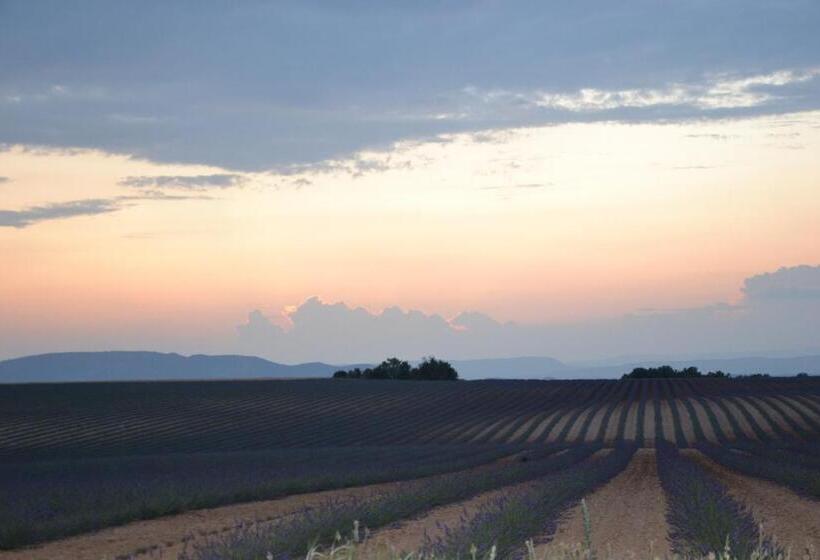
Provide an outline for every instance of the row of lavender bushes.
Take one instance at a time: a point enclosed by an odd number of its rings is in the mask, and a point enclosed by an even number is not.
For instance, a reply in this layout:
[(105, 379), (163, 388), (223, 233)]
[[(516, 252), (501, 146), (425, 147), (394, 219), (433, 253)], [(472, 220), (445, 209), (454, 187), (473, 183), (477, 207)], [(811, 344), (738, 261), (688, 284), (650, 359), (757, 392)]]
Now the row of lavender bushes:
[(215, 453), (99, 458), (0, 464), (0, 549), (8, 549), (143, 519), (220, 505), (280, 497), (285, 495), (421, 477), (475, 467), (520, 451), (522, 446), (427, 446), (287, 449), (231, 453)]
[(481, 493), (505, 486), (540, 478), (550, 473), (573, 466), (588, 457), (601, 448), (600, 444), (578, 445), (557, 453), (555, 448), (544, 447), (526, 452), (515, 461), (502, 463), (473, 471), (453, 473), (416, 481), (405, 482), (398, 487), (365, 499), (351, 499), (330, 501), (312, 510), (306, 510), (292, 518), (269, 524), (253, 524), (194, 545), (183, 553), (180, 560), (217, 560), (232, 559), (255, 560), (286, 559), (303, 557), (311, 545), (330, 545), (338, 533), (347, 531), (357, 523), (369, 529), (375, 529), (422, 513), (436, 507), (464, 500)]
[(730, 446), (722, 446), (704, 443), (698, 445), (697, 448), (709, 457), (724, 466), (743, 474), (771, 481), (788, 487), (800, 494), (814, 500), (820, 499), (820, 451), (817, 442), (795, 443), (776, 445), (747, 442), (737, 442)]
[(623, 470), (631, 459), (635, 451), (635, 446), (625, 444), (616, 447), (602, 457), (591, 460), (578, 467), (543, 477), (517, 492), (512, 492), (486, 505), (470, 518), (463, 518), (459, 527), (446, 527), (444, 535), (426, 544), (423, 551), (432, 557), (451, 558), (468, 558), (475, 554), (481, 557), (487, 557), (493, 549), (497, 558), (510, 558), (523, 557), (526, 553), (523, 543), (529, 538), (552, 535), (562, 512), (579, 501), (584, 495), (608, 481)]
[(656, 446), (659, 478), (668, 500), (667, 519), (670, 529), (670, 539), (675, 553), (687, 557), (702, 557), (727, 549), (731, 551), (732, 556), (742, 560), (752, 558), (753, 554), (775, 557), (782, 552), (776, 545), (761, 534), (758, 526), (748, 509), (729, 495), (727, 489), (693, 460), (680, 454), (676, 447), (663, 441), (658, 441)]

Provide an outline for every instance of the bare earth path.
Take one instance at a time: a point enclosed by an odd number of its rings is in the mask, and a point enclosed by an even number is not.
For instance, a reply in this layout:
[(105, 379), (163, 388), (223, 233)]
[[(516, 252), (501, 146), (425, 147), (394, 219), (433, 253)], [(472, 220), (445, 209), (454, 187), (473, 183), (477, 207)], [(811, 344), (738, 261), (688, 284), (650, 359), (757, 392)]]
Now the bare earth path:
[[(363, 557), (385, 557), (385, 552), (415, 552), (423, 546), (428, 538), (432, 541), (444, 535), (446, 528), (455, 529), (461, 525), (462, 519), (469, 520), (483, 505), (491, 503), (502, 496), (524, 492), (538, 481), (529, 481), (504, 487), (477, 495), (467, 500), (434, 508), (414, 518), (406, 520), (375, 532), (369, 539), (362, 551)], [(606, 456), (611, 450), (602, 448), (584, 461), (591, 461)], [(562, 451), (557, 454), (566, 453)]]
[[(402, 485), (403, 481), (392, 482), (289, 496), (272, 500), (243, 503), (193, 511), (145, 521), (140, 521), (13, 551), (0, 551), (0, 560), (112, 560), (133, 555), (144, 558), (176, 559), (187, 541), (203, 538), (234, 529), (242, 523), (255, 522), (263, 523), (278, 520), (311, 508), (322, 506), (329, 500), (352, 498), (364, 498), (395, 489)], [(466, 470), (476, 472), (518, 459), (513, 455)]]
[[(654, 449), (639, 449), (627, 467), (607, 484), (586, 497), (591, 519), (593, 548), (604, 557), (629, 558), (631, 552), (644, 559), (650, 551), (650, 542), (653, 557), (666, 555), (670, 553), (667, 541), (668, 528), (665, 517), (666, 501), (657, 476), (657, 469)], [(551, 542), (538, 547), (538, 558), (542, 557), (547, 551), (575, 547), (584, 540), (583, 519), (580, 504), (572, 509), (559, 525)]]
[(481, 507), (504, 495), (526, 490), (533, 482), (528, 482), (484, 493), (465, 501), (436, 508), (418, 517), (378, 531), (371, 535), (368, 541), (361, 551), (363, 557), (386, 557), (385, 552), (414, 552), (423, 547), (428, 537), (432, 542), (444, 534), (445, 526), (454, 529), (460, 527), (462, 519), (469, 519)]
[(320, 506), (330, 499), (350, 497), (366, 497), (400, 483), (390, 483), (290, 496), (279, 499), (232, 505), (188, 512), (182, 514), (127, 524), (15, 551), (0, 552), (0, 560), (111, 560), (140, 551), (156, 555), (162, 554), (161, 558), (174, 559), (182, 550), (189, 534), (199, 538), (235, 528), (242, 521), (270, 521), (288, 516), (305, 509)]
[(773, 537), (783, 546), (791, 549), (791, 558), (803, 558), (803, 552), (807, 546), (811, 547), (813, 554), (810, 558), (817, 558), (820, 553), (820, 503), (797, 495), (789, 489), (774, 483), (742, 475), (723, 467), (694, 450), (685, 450), (684, 453), (696, 460), (727, 486), (731, 495), (749, 506), (756, 520), (763, 525), (765, 533)]

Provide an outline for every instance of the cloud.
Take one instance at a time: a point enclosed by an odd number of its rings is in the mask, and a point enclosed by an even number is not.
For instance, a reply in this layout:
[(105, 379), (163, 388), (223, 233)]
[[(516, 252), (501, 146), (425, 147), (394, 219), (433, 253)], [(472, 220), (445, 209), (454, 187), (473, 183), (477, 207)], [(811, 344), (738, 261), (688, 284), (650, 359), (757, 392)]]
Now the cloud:
[(807, 299), (820, 300), (820, 266), (813, 266), (804, 265), (793, 267), (783, 267), (772, 273), (766, 273), (750, 277), (745, 280), (743, 290), (746, 299), (750, 302), (755, 302), (779, 300), (803, 300)]
[(22, 210), (0, 210), (0, 227), (24, 228), (43, 221), (60, 219), (81, 216), (89, 216), (113, 212), (121, 209), (121, 203), (115, 199), (87, 199), (27, 207)]
[(820, 329), (820, 266), (799, 266), (750, 277), (744, 282), (746, 298), (737, 305), (722, 303), (689, 309), (641, 312), (608, 319), (571, 324), (533, 325), (500, 322), (481, 312), (462, 312), (450, 320), (437, 315), (391, 307), (375, 313), (341, 303), (329, 304), (314, 296), (287, 314), (289, 327), (276, 325), (258, 310), (251, 313), (247, 322), (239, 327), (237, 350), (287, 362), (321, 360), (333, 363), (372, 362), (394, 355), (412, 359), (431, 354), (452, 359), (545, 355), (571, 361), (587, 361), (618, 356), (645, 358), (661, 356), (665, 358), (714, 355), (820, 352), (816, 334)]
[(62, 202), (31, 206), (20, 210), (0, 210), (0, 227), (11, 227), (21, 229), (41, 222), (83, 216), (90, 216), (115, 212), (129, 205), (135, 201), (175, 201), (212, 199), (205, 195), (171, 195), (157, 191), (146, 191), (136, 195), (99, 199), (88, 199)]
[(0, 184), (5, 183), (10, 181), (10, 177), (0, 176)]
[(701, 83), (681, 84), (671, 84), (661, 89), (638, 89), (614, 91), (605, 91), (593, 89), (584, 89), (574, 94), (542, 94), (540, 98), (535, 100), (535, 105), (564, 109), (570, 111), (598, 111), (622, 108), (644, 108), (667, 105), (688, 106), (706, 110), (713, 109), (733, 109), (760, 106), (776, 98), (778, 89), (812, 80), (820, 74), (820, 69), (812, 68), (805, 71), (783, 70), (764, 75), (756, 75), (739, 78), (728, 78), (708, 79)]
[(209, 163), (225, 169), (256, 171), (344, 158), (364, 150), (385, 148), (404, 140), (434, 138), (449, 134), (588, 120), (659, 121), (774, 114), (820, 108), (819, 45), (820, 4), (812, 0), (782, 3), (759, 0), (658, 4), (636, 0), (598, 4), (594, 10), (575, 2), (549, 6), (526, 0), (461, 4), (381, 3), (378, 7), (297, 2), (236, 4), (203, 3), (195, 12), (162, 2), (143, 2), (139, 9), (124, 10), (103, 0), (91, 0), (81, 12), (52, 3), (22, 2), (5, 7), (0, 23), (0, 66), (5, 70), (0, 92), (0, 142), (100, 149), (165, 162)]
[(211, 174), (209, 175), (175, 176), (132, 176), (124, 178), (117, 183), (123, 186), (138, 188), (152, 187), (156, 188), (201, 189), (208, 189), (213, 188), (222, 189), (241, 186), (248, 180), (243, 175), (235, 174)]

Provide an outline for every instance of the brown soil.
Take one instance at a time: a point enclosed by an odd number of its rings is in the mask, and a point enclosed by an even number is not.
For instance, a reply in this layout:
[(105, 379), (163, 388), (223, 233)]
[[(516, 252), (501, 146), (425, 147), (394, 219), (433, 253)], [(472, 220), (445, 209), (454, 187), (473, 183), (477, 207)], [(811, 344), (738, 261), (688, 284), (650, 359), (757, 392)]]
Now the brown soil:
[(713, 412), (717, 420), (718, 424), (728, 439), (732, 440), (737, 439), (740, 435), (735, 434), (731, 424), (723, 410), (712, 401), (707, 399), (706, 404)]
[[(364, 549), (363, 557), (385, 557), (385, 552), (415, 552), (423, 546), (428, 538), (433, 541), (444, 534), (446, 528), (455, 529), (459, 527), (463, 520), (468, 520), (484, 505), (502, 496), (525, 491), (535, 483), (530, 481), (484, 493), (464, 501), (435, 508), (415, 518), (406, 520), (395, 525), (378, 531), (369, 537)], [(592, 461), (604, 457), (612, 451), (609, 449), (600, 449), (584, 461)]]
[(735, 403), (727, 399), (722, 399), (728, 409), (732, 414), (746, 437), (753, 439), (757, 439), (756, 435), (744, 415)]
[(547, 442), (554, 442), (558, 437), (563, 429), (564, 425), (569, 421), (574, 412), (573, 410), (563, 410), (558, 412), (561, 415), (558, 421), (552, 428), (547, 437)]
[(804, 403), (797, 399), (791, 397), (783, 396), (779, 396), (778, 400), (787, 402), (804, 413), (807, 416), (816, 420), (818, 419), (817, 414), (809, 407)]
[(537, 415), (533, 415), (530, 419), (523, 423), (510, 437), (507, 441), (510, 442), (515, 441), (524, 435), (531, 427), (538, 417)]
[(462, 521), (470, 518), (481, 507), (506, 494), (524, 491), (533, 483), (529, 482), (519, 485), (506, 487), (476, 496), (468, 500), (436, 508), (417, 517), (378, 531), (370, 536), (362, 551), (362, 557), (386, 557), (385, 552), (414, 552), (422, 548), (427, 540), (434, 541), (445, 533), (445, 528), (456, 529), (461, 525)]
[(604, 436), (604, 441), (611, 444), (616, 438), (618, 433), (618, 429), (622, 415), (626, 413), (626, 403), (621, 402), (617, 405), (609, 419)]
[(789, 423), (781, 413), (776, 410), (767, 402), (763, 399), (752, 397), (746, 397), (745, 399), (756, 404), (766, 411), (772, 419), (772, 421), (776, 423), (778, 427), (786, 432), (796, 436), (797, 435)]
[(596, 412), (591, 421), (584, 437), (584, 441), (589, 442), (595, 441), (601, 426), (607, 407), (605, 406), (599, 408)]
[[(279, 499), (238, 504), (194, 511), (150, 520), (133, 522), (128, 524), (13, 551), (0, 551), (0, 560), (110, 560), (131, 555), (147, 558), (175, 559), (188, 541), (194, 541), (235, 529), (241, 524), (256, 523), (267, 523), (280, 520), (308, 509), (320, 507), (330, 500), (354, 498), (362, 499), (393, 490), (404, 482), (399, 481), (365, 486), (289, 496)], [(517, 460), (515, 456), (509, 456), (468, 470), (479, 471), (498, 464)]]
[[(665, 518), (666, 501), (658, 479), (654, 449), (639, 449), (626, 469), (607, 484), (585, 498), (590, 513), (592, 546), (606, 558), (628, 558), (632, 552), (642, 558), (651, 551), (651, 557), (664, 556), (670, 552), (667, 540), (668, 528)], [(583, 520), (581, 505), (572, 509), (559, 525), (551, 541), (539, 547), (538, 554), (539, 559), (548, 551), (575, 547), (584, 540)]]
[(683, 450), (684, 453), (696, 460), (727, 487), (731, 495), (748, 506), (756, 520), (763, 525), (764, 533), (775, 538), (780, 545), (791, 549), (791, 558), (803, 558), (807, 546), (813, 553), (809, 558), (817, 558), (820, 551), (820, 502), (801, 497), (790, 490), (777, 484), (736, 473), (712, 461), (696, 450)]
[(496, 442), (502, 440), (508, 436), (510, 431), (516, 423), (521, 420), (521, 417), (515, 417), (510, 420), (502, 427), (495, 433), (491, 439), (492, 442)]
[(674, 423), (670, 403), (666, 400), (661, 400), (660, 404), (662, 427), (662, 431), (664, 439), (669, 442), (675, 443)]
[(655, 403), (650, 400), (646, 402), (644, 414), (644, 439), (646, 447), (653, 447), (655, 439)]
[(811, 430), (811, 428), (804, 418), (796, 411), (787, 404), (786, 404), (780, 399), (772, 397), (769, 397), (760, 399), (772, 406), (773, 405), (778, 406), (784, 413), (780, 415), (785, 415), (800, 426), (804, 430)]
[(635, 441), (637, 434), (637, 414), (639, 406), (639, 402), (635, 402), (629, 407), (624, 433), (624, 439)]
[(695, 413), (696, 418), (700, 425), (707, 441), (714, 443), (718, 443), (718, 439), (716, 435), (712, 424), (703, 406), (695, 399), (688, 399)]
[(477, 433), (470, 441), (476, 441), (490, 433), (503, 423), (505, 419), (499, 419), (490, 424), (482, 430)]
[(544, 432), (554, 416), (562, 412), (560, 410), (556, 410), (551, 413), (540, 422), (530, 435), (526, 441), (531, 442), (536, 440), (540, 437), (543, 436)]
[(765, 433), (777, 436), (771, 420), (771, 422), (755, 407), (750, 403), (748, 398), (744, 397), (736, 397), (736, 402), (746, 410), (758, 425)]
[(162, 558), (175, 558), (182, 550), (186, 541), (220, 533), (233, 529), (243, 521), (257, 521), (268, 522), (284, 518), (306, 509), (320, 506), (328, 500), (350, 497), (366, 497), (391, 488), (398, 483), (389, 483), (370, 486), (292, 496), (274, 500), (248, 503), (194, 511), (151, 520), (134, 522), (127, 524), (15, 551), (0, 552), (0, 560), (110, 560), (139, 552), (146, 554), (161, 554)]
[(592, 409), (587, 407), (578, 417), (575, 422), (570, 429), (567, 435), (566, 440), (569, 442), (574, 442), (579, 441), (580, 435), (580, 431), (584, 425), (587, 416), (591, 413)]
[(671, 406), (676, 407), (680, 419), (681, 427), (684, 437), (687, 441), (688, 444), (697, 441), (694, 430), (693, 421), (688, 410), (680, 399), (676, 399), (671, 402)]

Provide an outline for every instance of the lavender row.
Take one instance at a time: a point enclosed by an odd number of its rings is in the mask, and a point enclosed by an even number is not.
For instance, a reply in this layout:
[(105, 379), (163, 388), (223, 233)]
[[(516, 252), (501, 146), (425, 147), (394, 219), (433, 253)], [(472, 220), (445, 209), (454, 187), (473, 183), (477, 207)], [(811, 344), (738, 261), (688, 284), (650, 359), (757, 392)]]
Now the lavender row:
[(797, 443), (792, 443), (781, 446), (765, 445), (748, 442), (740, 442), (730, 447), (723, 447), (706, 443), (698, 445), (698, 449), (715, 461), (728, 468), (743, 474), (771, 481), (788, 487), (802, 495), (814, 499), (820, 499), (820, 459), (818, 459), (816, 442), (807, 442), (804, 447)]
[(521, 450), (521, 446), (431, 446), (292, 449), (236, 453), (147, 456), (58, 461), (0, 465), (0, 548), (10, 548), (129, 522), (190, 510), (252, 500), (269, 499), (291, 494), (419, 477), (475, 467)]
[(230, 534), (217, 537), (196, 545), (182, 555), (180, 560), (221, 560), (239, 558), (245, 560), (284, 559), (303, 557), (311, 544), (330, 544), (338, 532), (347, 532), (357, 522), (371, 530), (420, 514), (432, 508), (467, 499), (478, 494), (504, 486), (525, 482), (574, 465), (601, 448), (596, 444), (572, 447), (558, 454), (552, 449), (531, 450), (514, 462), (508, 462), (470, 472), (455, 473), (422, 480), (403, 483), (399, 487), (367, 499), (353, 499), (329, 502), (321, 507), (306, 511), (292, 519), (268, 525), (252, 525)]
[(604, 457), (591, 460), (565, 472), (555, 473), (535, 481), (527, 487), (506, 495), (481, 508), (479, 512), (468, 519), (462, 519), (460, 527), (446, 527), (444, 535), (426, 545), (426, 552), (440, 557), (467, 558), (475, 551), (479, 557), (487, 557), (494, 546), (498, 558), (508, 558), (523, 555), (522, 543), (531, 538), (554, 533), (560, 514), (586, 494), (608, 481), (623, 470), (631, 459), (635, 451), (635, 446), (621, 445), (612, 450)]
[(704, 557), (711, 553), (720, 553), (728, 546), (733, 558), (744, 560), (752, 557), (753, 553), (763, 553), (766, 557), (775, 556), (781, 551), (759, 533), (758, 526), (747, 508), (729, 495), (726, 488), (695, 462), (679, 453), (676, 447), (664, 442), (659, 442), (657, 447), (658, 471), (661, 483), (667, 497), (667, 520), (670, 527), (670, 538), (675, 552), (685, 557)]

